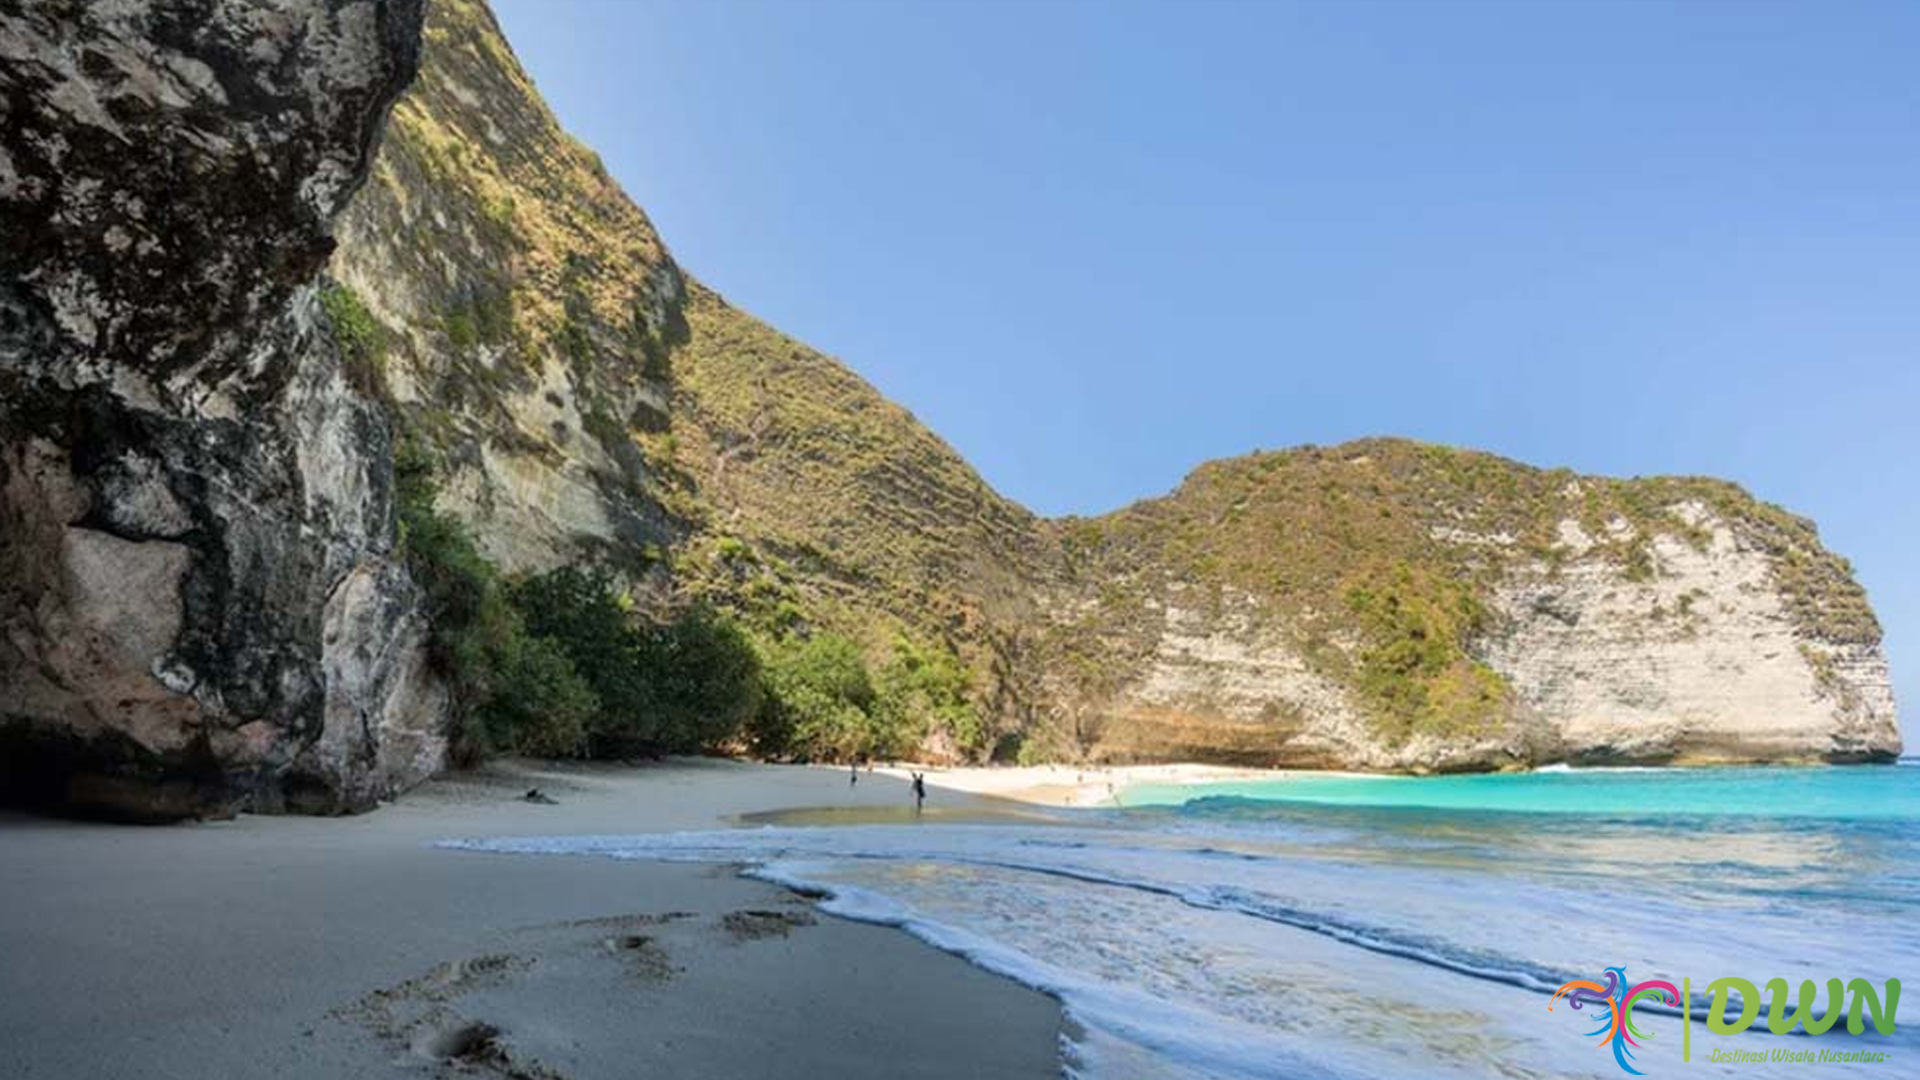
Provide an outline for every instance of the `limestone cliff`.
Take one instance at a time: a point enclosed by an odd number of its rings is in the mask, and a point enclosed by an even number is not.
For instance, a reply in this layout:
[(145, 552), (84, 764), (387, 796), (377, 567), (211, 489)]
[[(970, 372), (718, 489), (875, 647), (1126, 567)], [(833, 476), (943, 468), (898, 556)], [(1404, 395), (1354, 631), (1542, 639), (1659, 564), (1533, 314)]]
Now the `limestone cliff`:
[(994, 492), (950, 448), (842, 366), (735, 309), (680, 269), (647, 219), (551, 117), (481, 2), (444, 0), (430, 7), (421, 77), (399, 105), (370, 183), (345, 216), (333, 271), (383, 327), (385, 380), (400, 416), (434, 443), (452, 480), (443, 499), (511, 569), (588, 557), (623, 568), (644, 594), (698, 593), (759, 620), (836, 628), (880, 648), (900, 632), (951, 645), (972, 665), (1002, 753), (1024, 744), (1046, 754), (1131, 759), (1184, 758), (1390, 769), (1482, 769), (1551, 761), (1860, 760), (1887, 757), (1899, 746), (1878, 627), (1848, 566), (1822, 548), (1810, 524), (1709, 479), (1605, 480), (1390, 439), (1203, 465), (1178, 491), (1097, 519), (1043, 522)]
[(851, 630), (881, 646), (894, 632), (950, 641), (979, 663), (985, 685), (1007, 668), (1016, 613), (1046, 570), (1048, 544), (1032, 514), (994, 492), (949, 446), (839, 363), (768, 327), (703, 286), (676, 264), (644, 214), (611, 182), (593, 153), (565, 135), (528, 80), (484, 3), (444, 0), (430, 5), (420, 77), (397, 106), (369, 182), (343, 217), (331, 272), (379, 324), (380, 368), (397, 417), (431, 446), (443, 465), (443, 506), (471, 522), (481, 545), (511, 572), (585, 558), (617, 566), (651, 596), (699, 594), (773, 622), (784, 619)]
[(0, 791), (10, 797), (132, 818), (169, 818), (237, 804), (327, 812), (360, 808), (440, 766), (444, 697), (425, 665), (414, 589), (391, 552), (389, 431), (382, 410), (349, 385), (315, 290), (332, 245), (329, 223), (362, 180), (383, 116), (416, 67), (420, 4), (318, 0), (85, 3), (0, 2), (0, 504)]
[(0, 739), (0, 783), (53, 800), (158, 816), (249, 796), (259, 808), (354, 809), (440, 766), (445, 695), (426, 662), (415, 590), (395, 562), (390, 483), (395, 428), (439, 461), (441, 501), (509, 571), (587, 560), (618, 570), (642, 603), (715, 602), (768, 633), (836, 629), (883, 651), (899, 635), (953, 650), (971, 670), (993, 752), (1124, 760), (1183, 758), (1395, 770), (1489, 769), (1551, 762), (1876, 760), (1900, 747), (1878, 624), (1847, 564), (1823, 548), (1811, 524), (1712, 479), (1596, 479), (1398, 439), (1292, 450), (1203, 465), (1176, 491), (1097, 518), (1044, 521), (992, 490), (949, 446), (839, 363), (764, 325), (687, 274), (592, 154), (559, 129), (480, 0), (434, 0), (426, 10), (418, 76), (379, 126), (414, 67), (418, 6), (329, 0), (90, 5), (0, 0), (0, 225)]
[(1124, 758), (1220, 757), (1249, 762), (1417, 771), (1513, 767), (1544, 763), (1859, 761), (1896, 757), (1900, 742), (1879, 627), (1847, 563), (1821, 548), (1812, 525), (1723, 482), (1693, 478), (1612, 480), (1528, 467), (1488, 455), (1393, 440), (1277, 452), (1203, 466), (1175, 494), (1059, 529), (1076, 584), (1054, 608), (1055, 636), (1091, 649), (1094, 697), (1106, 702), (1078, 735), (1093, 752)]

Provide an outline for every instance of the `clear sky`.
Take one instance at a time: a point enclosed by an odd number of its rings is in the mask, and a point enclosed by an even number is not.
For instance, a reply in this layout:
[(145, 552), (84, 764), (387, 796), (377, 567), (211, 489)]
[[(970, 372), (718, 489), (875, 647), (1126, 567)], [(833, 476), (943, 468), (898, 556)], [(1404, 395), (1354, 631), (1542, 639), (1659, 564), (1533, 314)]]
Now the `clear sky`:
[[(1610, 474), (1694, 473), (1724, 476), (1819, 522), (1825, 541), (1855, 562), (1884, 621), (1902, 703), (1920, 710), (1920, 421), (1920, 2), (1478, 2), (1435, 0), (1248, 3), (496, 0), (508, 36), (566, 126), (599, 151), (687, 269), (772, 324), (842, 359), (948, 439), (1000, 490), (1047, 514), (1100, 512), (1168, 489), (1201, 460), (1260, 449), (1389, 433), (1486, 449), (1533, 463)], [(1920, 717), (1906, 717), (1909, 747), (1920, 747)]]

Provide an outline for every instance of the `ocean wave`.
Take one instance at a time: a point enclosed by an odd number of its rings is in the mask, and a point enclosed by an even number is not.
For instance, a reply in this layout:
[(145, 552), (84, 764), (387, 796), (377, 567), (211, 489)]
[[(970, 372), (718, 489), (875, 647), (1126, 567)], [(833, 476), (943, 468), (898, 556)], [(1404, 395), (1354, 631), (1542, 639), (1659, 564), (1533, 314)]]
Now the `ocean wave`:
[[(1643, 978), (1748, 971), (1767, 978), (1785, 957), (1808, 969), (1901, 975), (1920, 955), (1910, 863), (1914, 836), (1888, 822), (1836, 838), (1728, 821), (1711, 830), (1534, 819), (1523, 827), (1491, 829), (1483, 819), (1245, 808), (1214, 803), (1194, 814), (1168, 807), (1089, 816), (1077, 825), (977, 824), (781, 827), (638, 835), (461, 840), (443, 845), (475, 851), (746, 864), (754, 876), (820, 893), (831, 914), (900, 928), (941, 949), (1056, 997), (1087, 1035), (1076, 1047), (1079, 1074), (1094, 1080), (1139, 1076), (1241, 1077), (1400, 1075), (1421, 1051), (1394, 1042), (1306, 1035), (1290, 1014), (1260, 997), (1301, 974), (1371, 1002), (1444, 1003), (1443, 1015), (1477, 1014), (1521, 1041), (1538, 1036), (1537, 1010), (1560, 984), (1623, 964)], [(1869, 944), (1853, 930), (1866, 911), (1891, 914)], [(1642, 1004), (1644, 1014), (1678, 1018), (1680, 1008)], [(1693, 1016), (1706, 1017), (1705, 992), (1693, 997)], [(1474, 1075), (1460, 1064), (1425, 1075)], [(1161, 1067), (1112, 1068), (1143, 1057)]]
[[(805, 892), (825, 894), (820, 910), (851, 920), (900, 929), (934, 947), (1060, 1001), (1069, 1019), (1103, 1036), (1149, 1052), (1178, 1065), (1184, 1074), (1216, 1080), (1271, 1080), (1276, 1076), (1324, 1077), (1328, 1080), (1370, 1080), (1377, 1075), (1353, 1064), (1285, 1044), (1270, 1033), (1136, 991), (1101, 983), (1045, 962), (980, 935), (919, 916), (910, 906), (874, 891), (836, 884), (805, 864), (775, 861), (747, 869), (748, 876)], [(1101, 1076), (1101, 1060), (1108, 1050), (1095, 1038), (1070, 1050), (1070, 1076)]]
[[(971, 930), (920, 914), (904, 899), (837, 881), (829, 864), (867, 862), (926, 863), (993, 870), (1107, 888), (1170, 901), (1197, 911), (1229, 915), (1309, 933), (1332, 943), (1544, 996), (1577, 973), (1451, 942), (1442, 937), (1365, 921), (1226, 882), (1158, 880), (1107, 866), (1068, 863), (1067, 857), (1115, 864), (1154, 860), (1182, 860), (1178, 873), (1188, 874), (1227, 855), (1234, 863), (1280, 861), (1209, 846), (1168, 848), (1125, 843), (1125, 834), (1090, 839), (1023, 835), (1004, 827), (953, 826), (930, 829), (761, 829), (626, 836), (550, 837), (449, 841), (442, 846), (495, 853), (594, 855), (622, 859), (746, 863), (755, 877), (825, 895), (824, 910), (844, 917), (901, 928), (945, 951), (1060, 999), (1075, 1021), (1100, 1036), (1079, 1051), (1091, 1062), (1101, 1058), (1101, 1040), (1115, 1040), (1177, 1063), (1183, 1075), (1228, 1079), (1290, 1075), (1344, 1078), (1369, 1075), (1361, 1066), (1280, 1041), (1261, 1029), (1208, 1010), (1204, 1001), (1187, 1008), (1047, 962)], [(1276, 1063), (1287, 1063), (1288, 1073), (1275, 1073)]]
[[(745, 875), (822, 897), (817, 906), (831, 915), (899, 929), (979, 967), (1056, 998), (1070, 1019), (1089, 1033), (1071, 1051), (1069, 1063), (1073, 1076), (1103, 1078), (1106, 1058), (1144, 1052), (1195, 1080), (1271, 1080), (1276, 1077), (1323, 1077), (1329, 1080), (1373, 1080), (1380, 1076), (1326, 1047), (1301, 1047), (1253, 1024), (1063, 968), (973, 931), (922, 915), (903, 899), (836, 880), (828, 864), (836, 860), (913, 861), (998, 869), (1133, 890), (1218, 910), (1232, 910), (1224, 898), (1193, 897), (1157, 884), (1016, 858), (999, 859), (909, 845), (875, 845), (869, 842), (885, 829), (854, 830), (765, 828), (706, 833), (450, 840), (437, 844), (443, 848), (505, 854), (582, 855), (638, 860), (746, 863)], [(1063, 851), (1085, 850), (1096, 845), (1028, 837), (1007, 848), (1055, 847)], [(911, 832), (952, 835), (966, 831), (966, 826)]]

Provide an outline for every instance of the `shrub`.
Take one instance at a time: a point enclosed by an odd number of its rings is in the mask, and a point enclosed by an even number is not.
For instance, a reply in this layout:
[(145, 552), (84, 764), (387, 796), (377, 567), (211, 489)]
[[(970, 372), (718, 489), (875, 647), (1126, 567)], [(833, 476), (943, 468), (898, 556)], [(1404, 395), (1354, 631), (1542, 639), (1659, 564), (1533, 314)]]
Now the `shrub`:
[(384, 391), (386, 353), (388, 346), (388, 332), (371, 313), (357, 294), (345, 285), (331, 282), (319, 291), (319, 301), (331, 326), (334, 339), (339, 348), (347, 382), (363, 394), (378, 395)]
[(593, 692), (598, 706), (586, 724), (589, 753), (596, 756), (697, 751), (734, 738), (760, 703), (759, 659), (744, 634), (725, 617), (699, 607), (666, 623), (648, 623), (633, 616), (606, 572), (563, 567), (515, 583), (511, 594), (531, 633), (554, 641)]
[(402, 438), (394, 453), (399, 545), (414, 578), (425, 595), (432, 658), (448, 681), (453, 711), (453, 748), (456, 759), (470, 762), (487, 753), (503, 750), (545, 755), (577, 754), (586, 719), (596, 713), (599, 702), (564, 652), (552, 643), (531, 635), (493, 565), (484, 557), (461, 522), (436, 510), (432, 455), (416, 440)]
[(964, 753), (977, 759), (989, 751), (989, 731), (972, 697), (972, 677), (957, 654), (947, 648), (923, 646), (903, 637), (896, 639), (892, 655), (877, 679), (877, 712), (891, 742), (909, 746), (936, 732), (945, 732)]
[(1468, 586), (1418, 571), (1403, 563), (1348, 591), (1346, 602), (1364, 630), (1364, 644), (1359, 656), (1358, 685), (1371, 707), (1375, 729), (1390, 745), (1398, 745), (1417, 732), (1455, 736), (1492, 726), (1504, 719), (1510, 706), (1510, 689), (1499, 675), (1467, 655), (1465, 643), (1484, 630), (1488, 617), (1485, 607)]
[(486, 704), (480, 708), (480, 721), (490, 747), (538, 757), (582, 757), (587, 749), (588, 724), (600, 709), (599, 699), (577, 671), (564, 649), (550, 639), (526, 634), (513, 640), (501, 661), (500, 680)]
[(765, 695), (750, 728), (751, 741), (761, 754), (806, 760), (851, 760), (867, 757), (895, 756), (900, 748), (876, 718), (876, 692), (860, 648), (849, 639), (830, 633), (806, 639), (786, 639), (771, 646), (764, 661)]
[(736, 738), (749, 718), (759, 709), (763, 693), (760, 659), (746, 635), (726, 616), (698, 607), (670, 623), (653, 629), (645, 655), (649, 660), (653, 701), (658, 713), (659, 738), (666, 750), (686, 752), (712, 747)]

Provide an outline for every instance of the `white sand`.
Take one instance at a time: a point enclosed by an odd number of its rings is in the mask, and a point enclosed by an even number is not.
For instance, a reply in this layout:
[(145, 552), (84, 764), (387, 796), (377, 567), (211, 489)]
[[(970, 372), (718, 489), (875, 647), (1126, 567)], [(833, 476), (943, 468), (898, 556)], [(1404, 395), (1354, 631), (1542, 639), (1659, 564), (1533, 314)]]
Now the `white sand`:
[[(817, 916), (801, 898), (718, 867), (487, 855), (430, 848), (432, 840), (468, 836), (630, 832), (717, 827), (733, 814), (830, 804), (898, 812), (911, 804), (903, 780), (874, 772), (849, 789), (846, 771), (693, 761), (637, 769), (500, 767), (493, 775), (435, 782), (377, 813), (346, 819), (244, 817), (232, 822), (148, 829), (0, 816), (0, 1075), (58, 1080), (474, 1076), (703, 1078), (1056, 1077), (1061, 1018), (1053, 1000), (987, 974), (894, 931)], [(942, 787), (936, 775), (932, 811), (986, 807), (988, 801)], [(560, 804), (530, 805), (515, 796), (537, 784)], [(477, 1023), (499, 1028), (491, 1043), (469, 1037)]]
[(890, 767), (879, 771), (903, 777), (912, 771), (923, 771), (930, 786), (961, 793), (1018, 801), (1040, 806), (1064, 806), (1085, 807), (1115, 805), (1130, 784), (1192, 784), (1237, 780), (1266, 780), (1302, 775), (1328, 776), (1329, 772), (1304, 773), (1299, 770), (1268, 770), (1195, 764), (1166, 764), (1110, 766), (1078, 766), (1058, 764), (1037, 766), (952, 768), (909, 766)]

